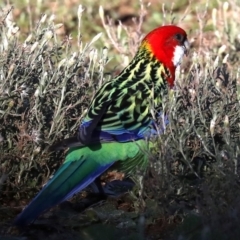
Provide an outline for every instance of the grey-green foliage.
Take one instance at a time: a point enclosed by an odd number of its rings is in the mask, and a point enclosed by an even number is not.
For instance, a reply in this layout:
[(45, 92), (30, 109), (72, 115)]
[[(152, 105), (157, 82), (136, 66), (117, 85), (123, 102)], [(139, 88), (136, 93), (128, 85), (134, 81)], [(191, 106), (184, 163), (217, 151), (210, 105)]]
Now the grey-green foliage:
[[(207, 236), (204, 232), (208, 228), (208, 235), (221, 237), (226, 240), (228, 235), (239, 236), (240, 232), (234, 232), (230, 229), (240, 223), (240, 209), (238, 205), (240, 192), (239, 180), (240, 142), (240, 108), (237, 96), (237, 75), (235, 69), (228, 68), (226, 63), (216, 65), (210, 60), (202, 64), (193, 61), (188, 73), (183, 76), (179, 75), (175, 94), (166, 99), (164, 106), (165, 111), (167, 111), (170, 122), (165, 133), (159, 137), (158, 158), (152, 158), (152, 172), (156, 183), (145, 188), (150, 192), (154, 192), (154, 198), (158, 199), (166, 214), (172, 219), (174, 215), (179, 219), (189, 213), (196, 215), (198, 221), (190, 227), (187, 222), (175, 233), (173, 239), (177, 239), (177, 236), (183, 236), (178, 239), (215, 239)], [(224, 222), (231, 222), (232, 224), (222, 226)]]
[[(55, 24), (52, 18), (48, 19), (45, 14), (36, 25), (33, 32), (31, 32), (23, 43), (18, 40), (18, 35), (21, 34), (20, 30), (10, 19), (10, 14), (3, 14), (1, 19), (0, 30), (0, 124), (0, 132), (1, 136), (0, 147), (2, 153), (0, 157), (0, 175), (9, 175), (6, 185), (13, 187), (31, 187), (40, 186), (49, 176), (55, 167), (60, 165), (62, 159), (60, 155), (49, 154), (47, 147), (58, 139), (64, 138), (74, 134), (91, 100), (92, 96), (104, 78), (103, 74), (103, 70), (106, 63), (106, 49), (101, 55), (93, 46), (94, 42), (98, 40), (101, 35), (101, 33), (94, 37), (90, 43), (83, 44), (79, 37), (78, 49), (74, 52), (71, 47), (71, 37), (65, 37), (61, 42), (55, 31), (63, 25)], [(97, 74), (98, 81), (95, 80)]]

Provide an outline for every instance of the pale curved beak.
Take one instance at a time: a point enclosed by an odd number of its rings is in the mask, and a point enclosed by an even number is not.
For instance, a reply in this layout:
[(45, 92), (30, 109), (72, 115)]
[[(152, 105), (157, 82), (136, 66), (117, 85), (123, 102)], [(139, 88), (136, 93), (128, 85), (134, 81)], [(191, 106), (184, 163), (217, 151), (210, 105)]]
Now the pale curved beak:
[(186, 39), (184, 42), (183, 46), (184, 48), (184, 54), (187, 56), (189, 52), (190, 46), (189, 41)]

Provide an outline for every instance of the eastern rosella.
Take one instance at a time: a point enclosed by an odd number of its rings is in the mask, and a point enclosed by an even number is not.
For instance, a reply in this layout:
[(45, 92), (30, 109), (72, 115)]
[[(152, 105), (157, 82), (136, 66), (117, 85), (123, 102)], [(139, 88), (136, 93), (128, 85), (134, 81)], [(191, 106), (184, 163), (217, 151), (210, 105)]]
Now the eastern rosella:
[(37, 218), (40, 214), (54, 206), (68, 199), (78, 192), (84, 189), (116, 162), (119, 162), (122, 166), (123, 171), (127, 174), (133, 173), (136, 168), (146, 168), (148, 162), (148, 158), (146, 152), (148, 145), (145, 138), (150, 136), (154, 131), (154, 124), (150, 110), (153, 104), (157, 106), (161, 105), (161, 99), (163, 91), (167, 90), (167, 85), (173, 88), (175, 77), (175, 69), (181, 62), (189, 47), (186, 32), (179, 27), (172, 25), (155, 28), (143, 40), (135, 56), (128, 66), (117, 76), (110, 81), (104, 83), (98, 91), (91, 102), (86, 116), (80, 125), (77, 136), (63, 141), (62, 145), (69, 148), (65, 162), (32, 201), (14, 221), (14, 225), (23, 226), (29, 224)]

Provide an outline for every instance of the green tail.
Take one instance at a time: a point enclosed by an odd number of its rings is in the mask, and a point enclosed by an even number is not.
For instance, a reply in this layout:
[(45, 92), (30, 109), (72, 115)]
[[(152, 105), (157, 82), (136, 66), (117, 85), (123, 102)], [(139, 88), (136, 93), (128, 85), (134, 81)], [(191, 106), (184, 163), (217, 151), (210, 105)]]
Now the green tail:
[(127, 173), (131, 173), (136, 167), (144, 169), (147, 164), (147, 156), (145, 152), (148, 148), (146, 140), (139, 140), (135, 142), (120, 143), (116, 142), (110, 143), (105, 143), (88, 147), (74, 148), (70, 149), (63, 164), (53, 177), (25, 209), (15, 220), (14, 224), (20, 226), (28, 225), (38, 217), (43, 212), (71, 197), (76, 193), (84, 189), (85, 188), (117, 161), (120, 161), (123, 170)]

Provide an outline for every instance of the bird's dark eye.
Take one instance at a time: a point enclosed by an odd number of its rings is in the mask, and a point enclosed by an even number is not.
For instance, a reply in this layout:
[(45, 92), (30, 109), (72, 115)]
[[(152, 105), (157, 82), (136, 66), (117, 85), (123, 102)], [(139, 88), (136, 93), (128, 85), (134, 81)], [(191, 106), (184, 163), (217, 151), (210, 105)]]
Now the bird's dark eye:
[(184, 36), (181, 34), (179, 33), (175, 35), (175, 39), (181, 43), (185, 42), (184, 41)]

